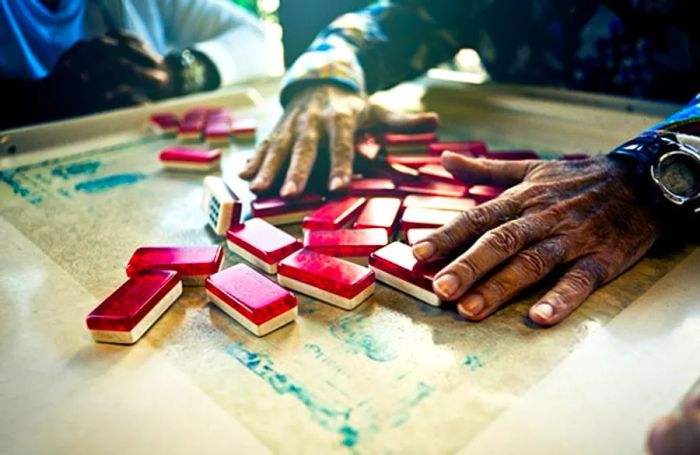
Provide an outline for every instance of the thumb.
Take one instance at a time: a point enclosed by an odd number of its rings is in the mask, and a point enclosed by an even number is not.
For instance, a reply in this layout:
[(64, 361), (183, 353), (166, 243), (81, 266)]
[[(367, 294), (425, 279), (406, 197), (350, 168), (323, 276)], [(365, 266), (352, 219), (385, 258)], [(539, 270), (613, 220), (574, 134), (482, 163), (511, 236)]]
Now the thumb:
[(515, 185), (523, 181), (528, 174), (539, 164), (539, 160), (523, 160), (515, 161), (497, 160), (478, 158), (469, 158), (461, 154), (446, 151), (442, 155), (442, 161), (443, 167), (463, 183), (472, 184), (481, 184), (508, 187)]
[(408, 113), (393, 111), (387, 109), (379, 105), (373, 104), (370, 109), (370, 123), (384, 126), (391, 131), (400, 132), (429, 132), (433, 131), (437, 128), (439, 121), (439, 116), (436, 112), (413, 113)]

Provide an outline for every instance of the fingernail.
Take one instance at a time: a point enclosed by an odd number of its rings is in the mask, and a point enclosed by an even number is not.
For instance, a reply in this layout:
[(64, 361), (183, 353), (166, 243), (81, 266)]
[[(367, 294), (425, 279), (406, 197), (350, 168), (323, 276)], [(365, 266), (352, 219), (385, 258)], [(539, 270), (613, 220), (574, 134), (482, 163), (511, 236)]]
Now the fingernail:
[(330, 191), (335, 191), (343, 187), (344, 185), (344, 179), (336, 176), (331, 181), (329, 187)]
[(553, 307), (550, 304), (545, 303), (537, 305), (533, 308), (533, 314), (544, 320), (551, 318), (554, 313)]
[(482, 296), (478, 294), (469, 294), (458, 304), (458, 309), (461, 314), (466, 317), (474, 317), (479, 314), (484, 307), (484, 300)]
[(266, 180), (264, 179), (258, 178), (254, 180), (253, 181), (250, 186), (251, 188), (256, 190), (261, 189), (265, 186), (266, 182)]
[(424, 260), (428, 259), (434, 255), (436, 251), (436, 249), (433, 243), (428, 241), (422, 241), (413, 246), (413, 253), (416, 258), (420, 260)]
[(441, 276), (435, 280), (434, 285), (435, 290), (440, 294), (448, 298), (453, 296), (451, 295), (456, 292), (459, 287), (459, 279), (455, 274), (451, 273), (446, 274)]
[(297, 193), (297, 186), (294, 182), (290, 181), (285, 184), (282, 189), (280, 193), (282, 197), (286, 197)]

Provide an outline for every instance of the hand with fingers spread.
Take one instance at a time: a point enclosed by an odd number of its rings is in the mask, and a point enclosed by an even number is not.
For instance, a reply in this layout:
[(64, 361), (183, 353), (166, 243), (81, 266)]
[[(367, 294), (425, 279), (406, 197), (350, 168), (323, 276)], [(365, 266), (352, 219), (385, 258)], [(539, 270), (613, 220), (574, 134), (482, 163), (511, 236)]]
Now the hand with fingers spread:
[(530, 308), (529, 316), (536, 323), (547, 326), (560, 322), (575, 309), (599, 286), (613, 279), (632, 265), (648, 251), (659, 235), (659, 224), (648, 210), (635, 197), (625, 168), (607, 156), (579, 161), (499, 161), (467, 158), (447, 151), (443, 156), (443, 165), (456, 177), (465, 182), (511, 187), (499, 197), (467, 211), (413, 247), (417, 260), (428, 261), (457, 257), (435, 276), (434, 291), (443, 300), (457, 302), (458, 312), (468, 320), (477, 321), (484, 319), (522, 291), (561, 267), (565, 271), (555, 286)]
[(300, 195), (306, 187), (319, 153), (319, 144), (327, 140), (330, 166), (327, 185), (330, 191), (342, 190), (349, 184), (353, 173), (354, 137), (357, 130), (383, 127), (396, 131), (433, 131), (437, 125), (437, 115), (433, 113), (405, 114), (389, 111), (371, 102), (366, 96), (335, 85), (321, 84), (301, 91), (292, 99), (274, 130), (257, 148), (254, 156), (249, 160), (240, 177), (251, 181), (251, 190), (257, 193), (263, 193), (274, 189), (278, 175), (285, 171), (285, 177), (279, 194), (284, 197), (292, 197)]
[(649, 451), (652, 455), (690, 455), (700, 453), (700, 394), (687, 400), (684, 404), (682, 411), (678, 414), (663, 417), (656, 422), (649, 433), (647, 444)]

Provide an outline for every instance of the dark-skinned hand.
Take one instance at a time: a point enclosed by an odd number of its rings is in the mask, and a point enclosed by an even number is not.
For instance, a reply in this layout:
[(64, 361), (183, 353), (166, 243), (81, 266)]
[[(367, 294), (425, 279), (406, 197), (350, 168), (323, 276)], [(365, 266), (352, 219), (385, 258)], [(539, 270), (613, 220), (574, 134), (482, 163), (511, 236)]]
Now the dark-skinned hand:
[(54, 117), (62, 117), (81, 114), (139, 104), (169, 96), (173, 89), (171, 78), (164, 63), (163, 57), (151, 51), (142, 40), (125, 32), (114, 31), (105, 35), (78, 42), (62, 55), (51, 73), (44, 81), (44, 90), (53, 103)]
[(284, 197), (298, 196), (304, 191), (318, 156), (319, 142), (328, 141), (330, 169), (328, 177), (328, 189), (333, 192), (346, 188), (350, 182), (353, 171), (354, 149), (354, 134), (361, 129), (372, 129), (384, 127), (396, 131), (431, 131), (437, 127), (437, 115), (432, 113), (408, 114), (393, 112), (371, 102), (367, 96), (333, 85), (316, 85), (300, 92), (291, 100), (274, 130), (257, 148), (253, 157), (249, 160), (239, 177), (251, 180), (250, 189), (258, 194), (273, 190), (278, 177), (282, 172), (286, 175), (279, 194)]
[(538, 324), (550, 326), (562, 321), (598, 287), (616, 277), (636, 262), (648, 251), (659, 235), (659, 226), (649, 211), (635, 197), (624, 169), (609, 157), (601, 157), (578, 161), (502, 161), (466, 158), (446, 151), (442, 156), (443, 165), (457, 178), (466, 183), (511, 187), (499, 197), (467, 211), (413, 247), (414, 254), (420, 261), (434, 261), (446, 258), (457, 257), (435, 276), (434, 290), (441, 299), (456, 302), (459, 313), (468, 320), (477, 321), (484, 319), (528, 287), (538, 282), (557, 269), (564, 268), (564, 272), (552, 289), (530, 308), (529, 317)]
[(649, 451), (652, 455), (695, 455), (700, 453), (700, 394), (686, 401), (680, 413), (663, 417), (656, 422), (649, 433), (647, 444)]

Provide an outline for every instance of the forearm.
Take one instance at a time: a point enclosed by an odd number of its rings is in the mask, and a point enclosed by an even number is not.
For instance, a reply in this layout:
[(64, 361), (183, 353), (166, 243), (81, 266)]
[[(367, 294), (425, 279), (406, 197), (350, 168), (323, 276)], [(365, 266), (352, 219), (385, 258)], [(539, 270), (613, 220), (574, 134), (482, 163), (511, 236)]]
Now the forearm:
[(320, 33), (307, 52), (294, 63), (285, 76), (283, 83), (282, 103), (286, 104), (293, 95), (307, 85), (322, 82), (336, 84), (358, 92), (370, 93), (390, 86), (420, 74), (435, 65), (452, 57), (462, 44), (456, 32), (433, 18), (421, 2), (396, 0), (376, 4), (361, 10), (341, 16)]

